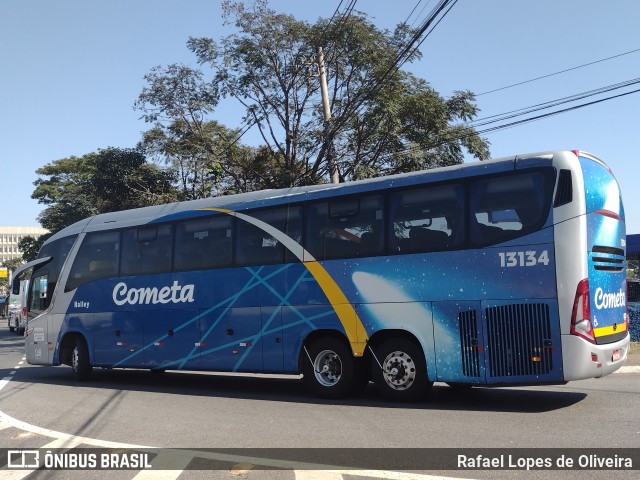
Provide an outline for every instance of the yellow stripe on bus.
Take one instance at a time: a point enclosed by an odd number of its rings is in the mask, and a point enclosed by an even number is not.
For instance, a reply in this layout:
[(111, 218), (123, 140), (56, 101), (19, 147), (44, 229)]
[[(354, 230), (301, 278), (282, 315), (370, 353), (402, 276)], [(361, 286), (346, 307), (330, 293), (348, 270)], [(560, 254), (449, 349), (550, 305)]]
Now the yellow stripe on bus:
[(275, 238), (300, 260), (314, 278), (324, 293), (339, 319), (347, 335), (354, 356), (362, 356), (368, 339), (365, 329), (353, 306), (349, 301), (336, 282), (321, 264), (315, 260), (311, 254), (305, 250), (294, 240), (265, 222), (242, 213), (226, 209), (213, 207), (202, 209), (224, 213), (241, 219), (259, 228)]
[(627, 326), (625, 322), (621, 322), (623, 323), (616, 324), (615, 328), (612, 326), (606, 326), (602, 327), (594, 328), (594, 335), (597, 337), (609, 335), (626, 331), (627, 330)]
[(355, 356), (362, 356), (366, 346), (367, 336), (366, 331), (362, 323), (355, 310), (335, 281), (321, 264), (316, 261), (303, 263), (318, 283), (328, 299), (341, 322), (344, 328), (353, 352)]

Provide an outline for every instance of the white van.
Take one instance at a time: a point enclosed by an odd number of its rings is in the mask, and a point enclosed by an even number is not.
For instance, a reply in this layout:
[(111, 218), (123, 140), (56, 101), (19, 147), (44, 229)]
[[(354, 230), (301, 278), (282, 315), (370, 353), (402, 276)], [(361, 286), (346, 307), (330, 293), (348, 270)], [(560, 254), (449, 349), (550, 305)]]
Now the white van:
[(19, 286), (16, 284), (17, 289), (11, 290), (8, 315), (8, 325), (10, 331), (16, 331), (16, 333), (20, 335), (24, 334), (27, 318), (27, 299), (29, 280), (21, 280)]

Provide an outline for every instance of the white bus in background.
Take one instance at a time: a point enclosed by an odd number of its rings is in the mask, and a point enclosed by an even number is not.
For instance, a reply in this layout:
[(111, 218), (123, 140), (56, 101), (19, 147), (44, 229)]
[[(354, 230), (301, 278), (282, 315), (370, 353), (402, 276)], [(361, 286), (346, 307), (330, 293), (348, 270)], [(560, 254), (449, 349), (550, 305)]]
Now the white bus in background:
[(14, 287), (10, 294), (10, 298), (8, 310), (8, 326), (10, 331), (14, 331), (20, 335), (24, 334), (27, 320), (27, 299), (29, 280), (22, 280), (18, 283), (14, 283)]

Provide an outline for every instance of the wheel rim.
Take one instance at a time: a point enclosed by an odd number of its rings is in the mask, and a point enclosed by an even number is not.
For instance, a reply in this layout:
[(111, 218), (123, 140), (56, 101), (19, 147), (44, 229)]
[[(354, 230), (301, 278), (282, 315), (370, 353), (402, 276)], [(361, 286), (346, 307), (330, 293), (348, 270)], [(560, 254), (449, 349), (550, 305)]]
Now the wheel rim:
[(330, 387), (338, 383), (342, 375), (342, 364), (338, 354), (331, 350), (322, 350), (316, 357), (313, 365), (316, 381), (321, 385), (325, 387)]
[(392, 351), (385, 359), (382, 366), (384, 380), (389, 387), (395, 390), (406, 390), (412, 386), (416, 377), (416, 370), (414, 361), (406, 352), (398, 351)]

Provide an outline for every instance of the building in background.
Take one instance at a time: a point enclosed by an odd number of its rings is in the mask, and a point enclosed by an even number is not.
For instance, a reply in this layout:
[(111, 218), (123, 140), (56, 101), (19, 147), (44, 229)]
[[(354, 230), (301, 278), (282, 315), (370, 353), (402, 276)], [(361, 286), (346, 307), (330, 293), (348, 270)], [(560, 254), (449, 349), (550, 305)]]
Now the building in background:
[(28, 236), (37, 238), (44, 234), (48, 233), (48, 230), (40, 227), (35, 227), (20, 226), (16, 227), (0, 227), (0, 264), (6, 261), (22, 257), (22, 252), (19, 250), (18, 245), (23, 238)]

